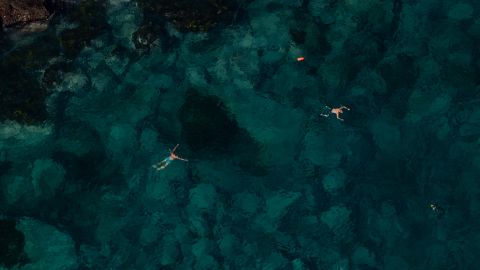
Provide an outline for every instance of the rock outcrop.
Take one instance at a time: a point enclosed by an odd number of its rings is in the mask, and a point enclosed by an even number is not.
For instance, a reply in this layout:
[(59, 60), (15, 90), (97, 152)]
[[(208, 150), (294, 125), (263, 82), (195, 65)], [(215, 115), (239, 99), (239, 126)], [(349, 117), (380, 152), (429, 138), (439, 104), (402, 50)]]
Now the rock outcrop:
[(50, 16), (50, 12), (49, 12), (44, 4), (44, 0), (0, 0), (0, 20), (2, 28), (8, 27), (19, 24), (28, 23), (36, 21), (46, 20)]

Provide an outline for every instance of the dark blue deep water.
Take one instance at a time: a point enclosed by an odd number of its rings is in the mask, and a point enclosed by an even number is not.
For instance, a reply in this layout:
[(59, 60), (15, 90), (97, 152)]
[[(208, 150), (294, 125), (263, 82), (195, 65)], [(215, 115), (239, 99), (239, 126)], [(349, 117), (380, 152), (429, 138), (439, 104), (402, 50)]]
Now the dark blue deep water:
[[(480, 102), (480, 2), (472, 0), (255, 0), (219, 1), (84, 0), (58, 7), (50, 21), (29, 34), (25, 28), (5, 29), (0, 39), (0, 269), (64, 270), (77, 269), (236, 269), (421, 270), (480, 269)], [(189, 161), (172, 160), (164, 169), (155, 170), (177, 144), (176, 154)], [(340, 115), (345, 121), (337, 120), (327, 107), (343, 106), (350, 108)]]

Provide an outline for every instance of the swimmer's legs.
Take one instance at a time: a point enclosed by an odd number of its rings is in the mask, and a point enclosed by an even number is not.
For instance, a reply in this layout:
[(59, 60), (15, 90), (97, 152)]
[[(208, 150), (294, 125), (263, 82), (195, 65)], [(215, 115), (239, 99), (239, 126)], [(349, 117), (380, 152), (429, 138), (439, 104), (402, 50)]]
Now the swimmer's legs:
[(325, 106), (325, 108), (327, 108), (329, 112), (328, 114), (320, 113), (321, 116), (329, 118), (327, 117), (329, 117), (329, 113), (330, 113), (332, 109), (328, 106)]
[(168, 158), (167, 158), (162, 161), (152, 166), (154, 168), (158, 171), (161, 170), (165, 169), (170, 163), (172, 161)]

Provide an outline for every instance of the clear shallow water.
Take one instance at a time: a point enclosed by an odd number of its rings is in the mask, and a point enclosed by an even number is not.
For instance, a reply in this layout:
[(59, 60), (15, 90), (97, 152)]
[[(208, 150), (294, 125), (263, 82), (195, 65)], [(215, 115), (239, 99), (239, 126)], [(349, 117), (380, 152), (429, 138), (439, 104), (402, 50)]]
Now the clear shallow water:
[[(479, 136), (478, 46), (480, 27), (477, 2), (385, 1), (256, 1), (245, 3), (207, 32), (178, 32), (174, 26), (130, 1), (107, 1), (104, 5), (91, 3), (54, 18), (46, 32), (2, 43), (2, 118), (17, 119), (21, 124), (4, 120), (0, 127), (1, 238), (16, 248), (3, 253), (2, 263), (8, 266), (20, 263), (23, 269), (473, 269), (479, 248)], [(178, 142), (178, 154), (189, 162), (173, 161), (165, 170), (155, 171), (151, 166), (164, 159)], [(345, 121), (321, 117), (326, 107), (344, 104), (352, 109), (342, 115)], [(295, 60), (300, 56), (306, 57), (302, 63)]]

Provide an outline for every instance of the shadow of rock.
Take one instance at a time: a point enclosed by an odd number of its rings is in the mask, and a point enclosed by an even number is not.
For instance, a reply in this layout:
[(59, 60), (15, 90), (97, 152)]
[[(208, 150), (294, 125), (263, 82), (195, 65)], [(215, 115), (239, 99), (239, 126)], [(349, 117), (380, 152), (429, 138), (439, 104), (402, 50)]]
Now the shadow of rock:
[(214, 153), (219, 158), (223, 155), (229, 156), (241, 168), (255, 175), (264, 175), (265, 169), (259, 162), (260, 145), (255, 141), (245, 129), (239, 127), (237, 122), (222, 102), (221, 100), (214, 96), (204, 95), (195, 90), (191, 90), (187, 92), (187, 96), (184, 103), (180, 109), (179, 117), (182, 127), (182, 137), (192, 151), (194, 155), (202, 156)]
[(24, 251), (25, 242), (25, 238), (24, 234), (20, 231), (16, 229), (16, 222), (11, 220), (0, 220), (0, 264), (8, 268), (18, 265), (22, 265), (27, 264), (28, 260)]

